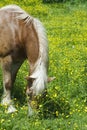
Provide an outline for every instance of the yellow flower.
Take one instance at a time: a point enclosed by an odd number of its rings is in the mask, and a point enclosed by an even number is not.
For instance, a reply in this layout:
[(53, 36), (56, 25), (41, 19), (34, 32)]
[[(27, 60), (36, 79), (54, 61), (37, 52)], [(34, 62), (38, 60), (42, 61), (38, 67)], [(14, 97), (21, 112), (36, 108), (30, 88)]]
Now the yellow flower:
[(14, 114), (12, 113), (11, 117), (14, 118)]
[(42, 108), (42, 105), (40, 103), (39, 107)]
[(56, 112), (56, 116), (58, 116), (59, 112), (57, 110)]
[(53, 97), (57, 97), (57, 93), (56, 92), (53, 96)]
[(6, 120), (3, 119), (1, 119), (1, 123), (2, 123)]
[(66, 118), (70, 117), (68, 116), (70, 115), (66, 115)]
[(86, 106), (84, 111), (87, 112), (87, 108)]

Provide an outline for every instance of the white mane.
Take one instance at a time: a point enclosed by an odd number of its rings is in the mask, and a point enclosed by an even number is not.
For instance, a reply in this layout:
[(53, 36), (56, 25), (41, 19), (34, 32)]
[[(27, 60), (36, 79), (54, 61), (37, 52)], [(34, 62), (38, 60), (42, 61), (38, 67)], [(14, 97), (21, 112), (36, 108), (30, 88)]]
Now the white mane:
[(27, 13), (18, 6), (16, 5), (8, 5), (6, 6), (1, 8), (0, 10), (4, 10), (5, 12), (5, 10), (9, 12), (11, 12), (15, 14), (16, 14), (16, 19), (23, 20), (24, 20), (25, 23), (28, 24), (32, 21), (33, 18)]
[(37, 79), (35, 80), (34, 80), (32, 88), (35, 94), (37, 95), (43, 91), (45, 89), (47, 81), (47, 68), (48, 64), (47, 66), (48, 62), (48, 42), (45, 30), (43, 26), (39, 20), (35, 19), (34, 18), (33, 25), (34, 23), (34, 27), (38, 35), (39, 43), (39, 57), (35, 65), (35, 69), (33, 73), (30, 77), (33, 78)]

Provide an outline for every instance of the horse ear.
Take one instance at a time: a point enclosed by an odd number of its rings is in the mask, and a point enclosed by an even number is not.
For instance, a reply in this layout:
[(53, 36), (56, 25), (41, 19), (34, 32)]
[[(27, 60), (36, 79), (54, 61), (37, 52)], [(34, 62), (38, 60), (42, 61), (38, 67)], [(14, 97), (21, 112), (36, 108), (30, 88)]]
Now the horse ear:
[(55, 79), (57, 78), (55, 77), (48, 77), (47, 81), (48, 83), (54, 80)]
[(27, 76), (24, 78), (28, 81), (31, 80), (35, 80), (35, 78), (28, 76)]

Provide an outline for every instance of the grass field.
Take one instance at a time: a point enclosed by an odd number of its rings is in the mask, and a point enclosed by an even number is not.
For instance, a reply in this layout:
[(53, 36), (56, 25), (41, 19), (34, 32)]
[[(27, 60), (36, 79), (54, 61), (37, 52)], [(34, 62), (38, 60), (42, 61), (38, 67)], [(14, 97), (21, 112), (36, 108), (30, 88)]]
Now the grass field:
[[(28, 73), (28, 67), (27, 60), (20, 69), (13, 89), (12, 92), (12, 96), (15, 105), (18, 110), (18, 112), (11, 114), (7, 114), (6, 111), (6, 107), (0, 106), (0, 130), (87, 130), (87, 3), (82, 4), (78, 4), (74, 5), (69, 3), (64, 3), (44, 4), (39, 0), (15, 0), (11, 1), (5, 0), (1, 0), (0, 3), (0, 7), (1, 7), (8, 4), (16, 4), (21, 6), (22, 8), (35, 17), (39, 18), (42, 22), (45, 27), (46, 28), (49, 42), (49, 70), (48, 75), (51, 76), (55, 76), (56, 78), (53, 82), (48, 84), (47, 89), (48, 93), (45, 99), (41, 100), (39, 104), (39, 108), (38, 112), (39, 114), (34, 116), (30, 118), (27, 115), (28, 109), (26, 100), (25, 91), (26, 82), (24, 79), (25, 77)], [(2, 72), (0, 68), (0, 98), (1, 100), (2, 90), (3, 92), (2, 85)]]

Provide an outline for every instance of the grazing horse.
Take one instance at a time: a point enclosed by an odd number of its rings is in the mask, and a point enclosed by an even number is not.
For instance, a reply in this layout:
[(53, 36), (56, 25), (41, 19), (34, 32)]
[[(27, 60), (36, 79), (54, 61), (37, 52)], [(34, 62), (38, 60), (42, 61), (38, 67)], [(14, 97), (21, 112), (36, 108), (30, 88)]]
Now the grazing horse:
[(35, 18), (34, 18), (27, 13), (18, 6), (14, 5), (7, 5), (9, 6), (2, 7), (0, 10), (0, 54), (1, 62), (3, 73), (3, 81), (4, 91), (1, 102), (3, 105), (6, 104), (8, 105), (8, 113), (12, 113), (12, 112), (16, 111), (16, 109), (13, 105), (12, 101), (11, 100), (11, 89), (15, 81), (16, 76), (18, 71), (20, 67), (26, 58), (29, 62), (30, 69), (29, 72), (29, 76), (26, 77), (27, 81), (27, 85), (26, 92), (28, 96), (29, 94), (29, 105), (28, 103), (29, 109), (29, 115), (32, 115), (33, 111), (32, 112), (32, 107), (31, 102), (34, 97), (43, 92), (46, 86), (46, 83), (54, 79), (55, 78), (49, 78), (47, 77), (48, 63), (48, 43), (47, 38), (44, 27), (42, 25), (40, 21)]

